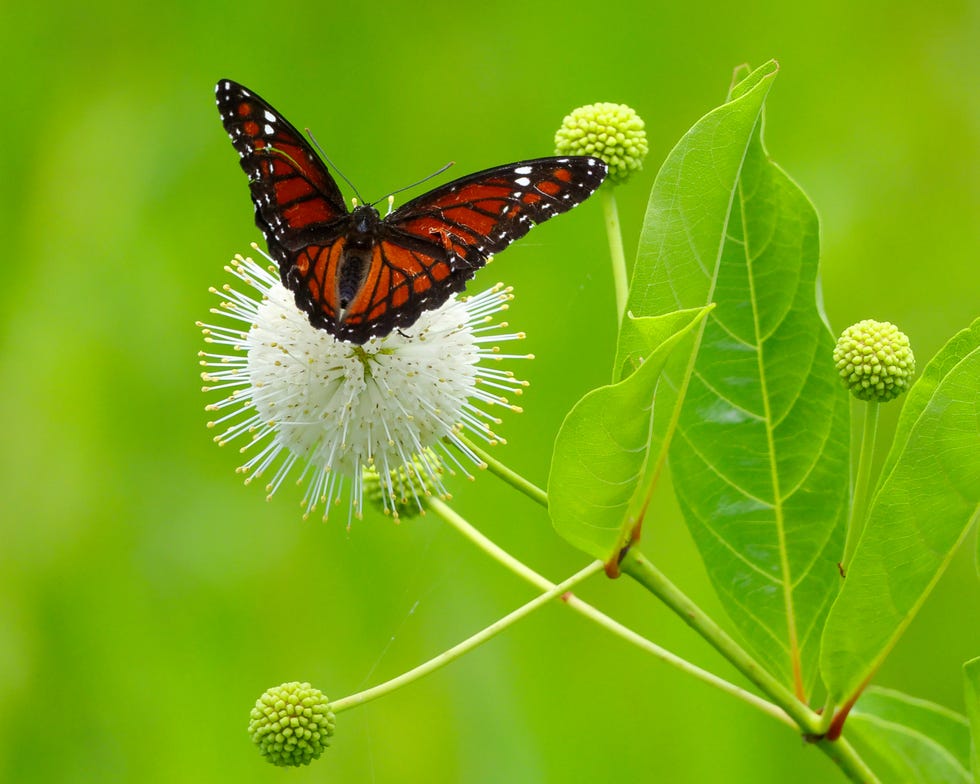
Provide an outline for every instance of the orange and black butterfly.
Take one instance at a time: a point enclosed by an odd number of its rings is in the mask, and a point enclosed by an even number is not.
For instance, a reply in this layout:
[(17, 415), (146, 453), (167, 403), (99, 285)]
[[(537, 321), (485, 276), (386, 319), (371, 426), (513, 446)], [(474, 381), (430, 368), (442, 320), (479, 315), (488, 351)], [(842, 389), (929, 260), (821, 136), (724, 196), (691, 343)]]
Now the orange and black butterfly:
[(216, 85), (217, 107), (249, 180), (257, 223), (279, 268), (283, 284), (294, 293), (297, 306), (308, 315), (311, 324), (340, 339), (360, 343), (413, 324), (424, 310), (439, 307), (496, 253), (540, 223), (581, 203), (599, 187), (607, 173), (606, 163), (591, 157), (550, 157), (511, 163), (466, 176), (426, 192), (382, 218), (374, 206), (365, 204), (348, 211), (336, 182), (303, 136), (267, 102), (234, 81), (222, 80)]

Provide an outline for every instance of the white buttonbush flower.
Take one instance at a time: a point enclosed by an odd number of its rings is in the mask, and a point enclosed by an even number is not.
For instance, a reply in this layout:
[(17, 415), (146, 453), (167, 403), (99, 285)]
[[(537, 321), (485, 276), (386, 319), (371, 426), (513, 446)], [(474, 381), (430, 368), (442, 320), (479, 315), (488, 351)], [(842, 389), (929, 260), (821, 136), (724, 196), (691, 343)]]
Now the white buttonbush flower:
[(432, 492), (448, 497), (441, 478), (454, 467), (470, 475), (445, 442), (449, 442), (478, 467), (482, 462), (458, 437), (465, 432), (490, 444), (501, 441), (492, 429), (501, 421), (484, 410), (499, 405), (519, 412), (506, 396), (520, 394), (526, 383), (515, 379), (513, 373), (487, 365), (517, 356), (502, 354), (496, 344), (524, 337), (519, 333), (504, 333), (506, 323), (492, 324), (492, 315), (507, 308), (512, 290), (499, 285), (470, 298), (452, 298), (438, 309), (424, 312), (413, 326), (361, 344), (340, 341), (311, 325), (277, 275), (248, 258), (237, 256), (226, 270), (249, 288), (226, 286), (216, 293), (225, 300), (213, 312), (227, 318), (229, 324), (202, 324), (206, 342), (220, 349), (201, 353), (206, 391), (228, 394), (206, 410), (222, 414), (208, 426), (221, 429), (217, 443), (244, 442), (240, 450), (250, 456), (239, 469), (249, 482), (268, 475), (267, 491), (270, 497), (292, 472), (307, 488), (302, 502), (307, 516), (322, 503), (325, 520), (332, 506), (348, 498), (348, 518), (361, 515), (365, 471), (380, 478), (382, 507), (395, 516), (410, 503), (421, 510), (424, 496)]

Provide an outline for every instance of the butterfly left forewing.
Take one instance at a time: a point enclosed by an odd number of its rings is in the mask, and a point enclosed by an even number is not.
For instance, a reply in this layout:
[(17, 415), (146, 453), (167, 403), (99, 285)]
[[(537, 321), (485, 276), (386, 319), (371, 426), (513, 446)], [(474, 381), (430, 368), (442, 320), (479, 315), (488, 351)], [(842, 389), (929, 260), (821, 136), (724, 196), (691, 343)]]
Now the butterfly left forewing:
[[(263, 232), (274, 256), (277, 250), (293, 252), (336, 233), (337, 227), (348, 215), (340, 190), (326, 168), (300, 133), (265, 100), (232, 80), (221, 80), (216, 87), (216, 100), (223, 124), (240, 156), (240, 165), (249, 178), (251, 193), (256, 212), (256, 223)], [(277, 258), (281, 265), (288, 260)]]
[(223, 79), (216, 85), (216, 100), (223, 124), (240, 156), (240, 165), (248, 176), (256, 223), (265, 237), (270, 254), (278, 264), (283, 284), (294, 293), (297, 306), (307, 314), (312, 324), (337, 336), (340, 308), (334, 280), (351, 220), (340, 190), (319, 158), (299, 132), (267, 102), (238, 83)]

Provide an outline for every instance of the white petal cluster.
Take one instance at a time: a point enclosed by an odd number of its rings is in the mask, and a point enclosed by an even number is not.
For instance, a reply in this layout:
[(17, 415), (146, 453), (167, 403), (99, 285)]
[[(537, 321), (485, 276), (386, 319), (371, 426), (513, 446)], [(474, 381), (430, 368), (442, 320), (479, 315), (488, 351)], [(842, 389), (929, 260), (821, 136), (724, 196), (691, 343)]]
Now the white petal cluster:
[(421, 510), (423, 497), (431, 492), (447, 497), (441, 476), (455, 467), (470, 475), (448, 444), (480, 466), (481, 461), (459, 437), (464, 433), (489, 443), (500, 441), (492, 429), (500, 420), (483, 410), (500, 405), (517, 411), (506, 396), (520, 394), (525, 383), (486, 362), (516, 357), (500, 353), (496, 344), (524, 336), (500, 331), (506, 324), (492, 325), (492, 315), (508, 306), (511, 290), (499, 285), (470, 298), (452, 298), (437, 310), (424, 312), (413, 326), (359, 345), (341, 341), (311, 325), (274, 271), (239, 255), (226, 270), (252, 290), (243, 292), (228, 284), (216, 293), (224, 300), (213, 312), (227, 318), (229, 324), (201, 324), (207, 342), (223, 350), (201, 353), (206, 391), (224, 391), (228, 396), (206, 408), (223, 414), (208, 426), (222, 428), (218, 443), (244, 439), (243, 453), (251, 455), (239, 470), (247, 475), (246, 483), (269, 474), (267, 489), (270, 497), (293, 472), (307, 488), (302, 502), (307, 515), (322, 503), (325, 516), (346, 494), (349, 519), (361, 513), (366, 469), (381, 478), (383, 508), (397, 517), (399, 505), (409, 499)]

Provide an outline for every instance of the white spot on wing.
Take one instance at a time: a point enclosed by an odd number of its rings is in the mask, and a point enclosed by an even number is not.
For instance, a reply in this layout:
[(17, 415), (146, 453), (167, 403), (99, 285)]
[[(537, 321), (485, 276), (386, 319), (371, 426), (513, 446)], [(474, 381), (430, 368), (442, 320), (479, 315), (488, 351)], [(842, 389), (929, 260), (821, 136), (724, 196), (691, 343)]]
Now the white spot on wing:
[[(531, 173), (533, 167), (527, 166), (522, 166), (514, 169), (514, 173), (522, 175), (526, 175)], [(517, 181), (520, 182), (520, 180)]]
[[(530, 179), (527, 177), (520, 177), (515, 180), (516, 184), (521, 186), (526, 187), (530, 185)], [(530, 167), (522, 167), (526, 169)], [(520, 170), (515, 170), (518, 171), (520, 174)]]

